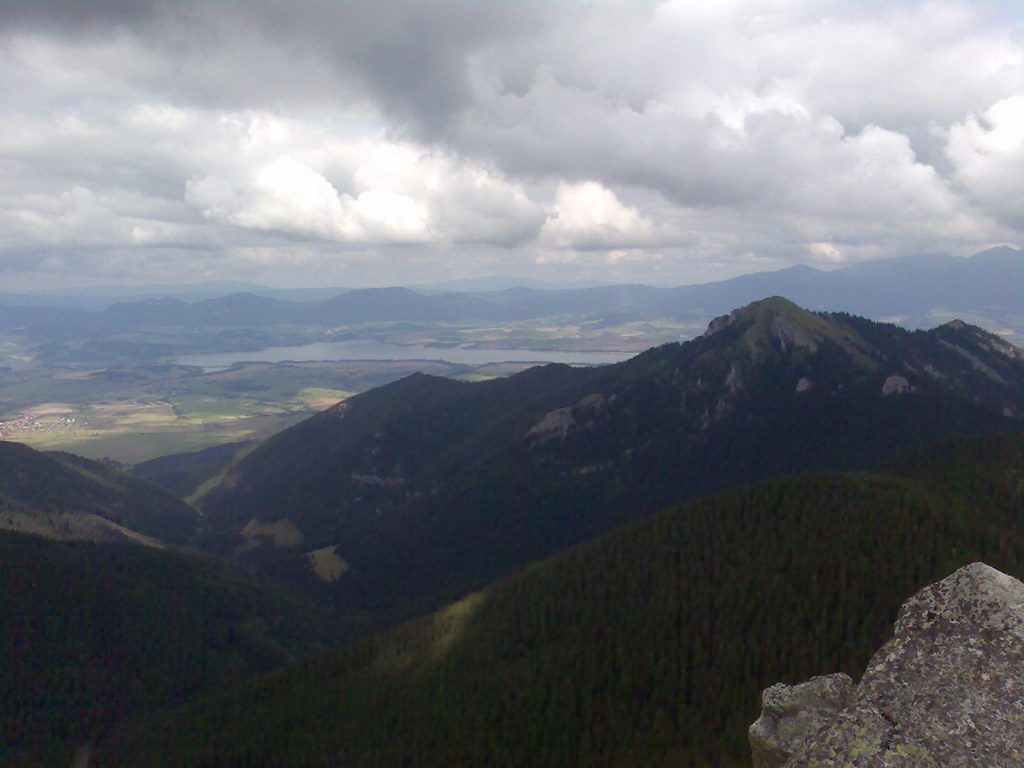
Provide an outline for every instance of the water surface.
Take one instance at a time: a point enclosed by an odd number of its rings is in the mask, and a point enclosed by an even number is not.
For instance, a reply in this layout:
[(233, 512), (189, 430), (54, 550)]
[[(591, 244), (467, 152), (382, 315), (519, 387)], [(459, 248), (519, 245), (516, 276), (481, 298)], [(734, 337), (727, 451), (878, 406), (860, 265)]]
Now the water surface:
[(269, 347), (258, 351), (223, 353), (212, 353), (176, 356), (170, 359), (177, 364), (203, 367), (207, 369), (223, 369), (240, 362), (285, 362), (385, 360), (441, 360), (456, 364), (479, 365), (504, 362), (532, 362), (541, 363), (556, 362), (581, 365), (617, 363), (631, 357), (636, 353), (583, 352), (519, 349), (482, 349), (462, 347), (443, 347), (419, 345), (402, 345), (363, 340), (349, 340), (334, 342), (317, 342), (299, 346)]

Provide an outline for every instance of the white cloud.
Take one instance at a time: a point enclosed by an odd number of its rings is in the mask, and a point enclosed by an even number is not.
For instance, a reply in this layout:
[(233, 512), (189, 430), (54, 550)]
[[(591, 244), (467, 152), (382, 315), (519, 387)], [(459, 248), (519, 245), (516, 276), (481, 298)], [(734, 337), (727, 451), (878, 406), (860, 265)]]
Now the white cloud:
[(596, 181), (584, 181), (574, 184), (560, 183), (557, 188), (553, 209), (541, 232), (541, 241), (565, 248), (581, 250), (636, 248), (683, 241), (681, 237), (661, 227), (657, 227), (635, 207), (622, 204), (613, 192)]
[[(510, 183), (477, 163), (461, 163), (450, 155), (403, 142), (364, 136), (346, 142), (321, 132), (311, 134), (307, 126), (288, 126), (260, 116), (242, 131), (233, 119), (224, 155), (214, 160), (215, 170), (192, 177), (186, 184), (185, 200), (209, 219), (238, 227), (347, 243), (376, 243), (479, 242), (511, 243), (534, 237), (543, 219), (540, 206), (530, 201), (522, 187)], [(289, 149), (300, 155), (285, 154)]]
[(963, 121), (952, 124), (947, 135), (946, 154), (954, 166), (957, 180), (964, 186), (971, 198), (987, 209), (1005, 224), (1018, 230), (1024, 230), (1024, 95), (1017, 95), (996, 102), (980, 117), (972, 113)]
[(792, 174), (803, 179), (802, 185), (778, 184), (779, 205), (785, 217), (797, 222), (799, 231), (814, 240), (856, 241), (901, 232), (913, 236), (918, 233), (949, 240), (976, 237), (979, 222), (970, 214), (934, 167), (919, 162), (907, 136), (870, 124), (855, 135), (797, 133), (796, 140), (806, 139), (806, 145), (792, 154)]
[(1014, 0), (704, 2), (685, 0), (444, 3), (285, 2), (146, 4), (37, 0), (0, 7), (0, 271), (59, 263), (81, 271), (184, 270), (227, 277), (256, 263), (287, 275), (350, 267), (371, 282), (403, 280), (414, 262), (435, 269), (517, 271), (524, 265), (568, 263), (579, 270), (656, 264), (682, 281), (726, 276), (749, 266), (779, 266), (807, 257), (846, 260), (927, 250), (966, 252), (991, 242), (1019, 240), (1024, 224), (1023, 16)]
[(430, 238), (424, 209), (413, 198), (386, 190), (370, 189), (355, 196), (339, 193), (323, 175), (288, 156), (282, 156), (257, 169), (250, 175), (232, 179), (211, 175), (190, 179), (186, 186), (185, 199), (210, 219), (243, 228), (275, 232), (316, 239), (363, 242), (421, 242)]
[(834, 243), (826, 242), (813, 242), (808, 245), (808, 250), (816, 260), (822, 260), (826, 262), (838, 262), (842, 261), (842, 249)]

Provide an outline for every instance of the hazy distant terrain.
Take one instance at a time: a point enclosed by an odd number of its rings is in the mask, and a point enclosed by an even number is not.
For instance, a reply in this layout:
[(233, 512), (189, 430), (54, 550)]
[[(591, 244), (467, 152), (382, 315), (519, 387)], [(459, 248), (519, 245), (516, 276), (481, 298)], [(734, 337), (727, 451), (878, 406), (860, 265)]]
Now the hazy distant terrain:
[[(859, 674), (909, 594), (973, 560), (1024, 576), (1024, 4), (1017, 0), (711, 2), (698, 0), (314, 0), (0, 0), (0, 768), (752, 768), (746, 734), (767, 685), (841, 671)], [(871, 749), (922, 768), (951, 761), (906, 750), (911, 716), (976, 754), (993, 715), (970, 719), (922, 694), (900, 710), (856, 693), (845, 713), (881, 729), (849, 760), (872, 765)], [(966, 760), (974, 768), (1012, 768), (1024, 750), (1024, 729), (1009, 727), (1006, 760)], [(941, 610), (907, 660), (959, 617)], [(799, 710), (768, 705), (786, 730)]]
[[(0, 295), (0, 435), (44, 448), (65, 448), (93, 457), (107, 456), (129, 463), (212, 445), (266, 436), (348, 396), (417, 371), (472, 381), (517, 372), (526, 365), (460, 365), (447, 361), (446, 349), (537, 350), (535, 356), (516, 353), (513, 359), (556, 360), (560, 351), (633, 353), (658, 344), (697, 337), (714, 316), (765, 296), (782, 295), (811, 310), (845, 311), (914, 328), (930, 328), (958, 317), (1019, 344), (1024, 340), (1024, 258), (1019, 250), (1002, 246), (966, 259), (929, 255), (865, 263), (826, 273), (804, 265), (715, 283), (669, 288), (634, 284), (563, 288), (526, 286), (480, 291), (509, 283), (509, 277), (412, 289), (269, 289), (243, 284), (125, 288), (57, 294)], [(269, 348), (356, 339), (426, 349), (423, 360), (246, 364), (219, 372), (174, 363), (181, 356), (213, 353), (246, 354)]]
[(0, 438), (22, 441), (44, 450), (65, 449), (93, 458), (108, 457), (127, 463), (238, 440), (268, 436), (350, 395), (422, 369), (441, 375), (503, 375), (509, 366), (460, 367), (441, 362), (376, 362), (352, 363), (268, 363), (240, 364), (224, 371), (207, 372), (195, 367), (155, 364), (102, 368), (43, 365), (5, 371), (0, 377)]

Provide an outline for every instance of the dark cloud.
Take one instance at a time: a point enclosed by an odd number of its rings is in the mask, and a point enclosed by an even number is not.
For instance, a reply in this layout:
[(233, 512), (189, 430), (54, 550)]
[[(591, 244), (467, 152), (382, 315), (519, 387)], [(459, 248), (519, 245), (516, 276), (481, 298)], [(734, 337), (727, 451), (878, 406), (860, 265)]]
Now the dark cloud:
[(181, 103), (197, 102), (222, 107), (260, 106), (293, 98), (348, 102), (356, 91), (367, 95), (395, 122), (395, 130), (425, 138), (438, 138), (449, 119), (472, 101), (468, 58), (495, 42), (539, 31), (558, 3), (546, 1), (478, 3), (448, 0), (386, 0), (382, 2), (227, 0), (220, 2), (192, 2), (188, 0), (24, 0), (0, 6), (0, 25), (9, 37), (23, 33), (56, 34), (80, 40), (133, 35), (169, 60), (171, 72), (132, 72), (130, 62), (125, 62), (125, 77), (149, 76), (148, 86), (163, 90)]
[(120, 27), (130, 27), (139, 28), (180, 8), (192, 5), (189, 1), (162, 0), (6, 0), (0, 6), (0, 26), (8, 35), (29, 32), (41, 34), (63, 34), (74, 35), (104, 33)]
[(540, 28), (557, 3), (533, 2), (525, 3), (407, 2), (399, 1), (375, 3), (323, 3), (315, 14), (294, 16), (294, 7), (267, 6), (254, 17), (248, 17), (251, 5), (232, 6), (236, 14), (255, 23), (267, 37), (292, 50), (299, 44), (313, 47), (329, 57), (339, 72), (354, 72), (385, 112), (417, 135), (437, 138), (450, 118), (471, 103), (473, 96), (469, 81), (469, 58), (496, 41), (522, 36)]

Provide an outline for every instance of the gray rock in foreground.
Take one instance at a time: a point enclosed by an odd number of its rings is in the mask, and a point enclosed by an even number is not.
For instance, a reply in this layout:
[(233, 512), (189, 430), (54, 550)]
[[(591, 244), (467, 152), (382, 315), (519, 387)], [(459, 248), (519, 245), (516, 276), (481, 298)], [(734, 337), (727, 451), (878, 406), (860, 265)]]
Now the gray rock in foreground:
[(773, 686), (764, 692), (762, 717), (749, 728), (755, 768), (1024, 768), (1024, 584), (984, 564), (975, 563), (920, 591), (902, 606), (893, 636), (874, 656), (856, 689), (846, 691), (839, 675), (817, 678), (797, 686)]
[(852, 699), (854, 688), (851, 678), (844, 673), (815, 677), (803, 683), (792, 686), (780, 683), (765, 689), (762, 695), (762, 715), (749, 729), (754, 768), (773, 768), (783, 765), (788, 757), (829, 726), (836, 716)]

